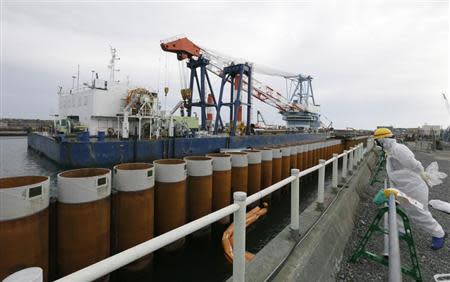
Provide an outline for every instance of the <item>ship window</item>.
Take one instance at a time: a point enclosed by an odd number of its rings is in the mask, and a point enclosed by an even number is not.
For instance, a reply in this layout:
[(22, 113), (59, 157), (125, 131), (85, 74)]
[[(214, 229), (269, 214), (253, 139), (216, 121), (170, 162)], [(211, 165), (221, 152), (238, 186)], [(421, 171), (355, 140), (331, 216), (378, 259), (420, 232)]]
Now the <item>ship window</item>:
[(148, 178), (149, 177), (152, 177), (153, 173), (153, 170), (149, 170), (147, 173)]
[(99, 178), (97, 181), (97, 185), (99, 186), (107, 184), (106, 183), (106, 177), (102, 177), (104, 178)]
[(28, 190), (28, 197), (31, 198), (38, 196), (42, 194), (42, 186), (39, 186), (31, 188)]

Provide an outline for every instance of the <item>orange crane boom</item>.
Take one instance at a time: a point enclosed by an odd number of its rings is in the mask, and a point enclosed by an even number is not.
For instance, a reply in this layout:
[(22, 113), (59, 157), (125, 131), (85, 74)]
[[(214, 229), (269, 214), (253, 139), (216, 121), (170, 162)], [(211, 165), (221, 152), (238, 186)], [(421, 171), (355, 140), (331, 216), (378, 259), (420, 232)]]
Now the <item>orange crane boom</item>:
[(193, 57), (200, 57), (201, 55), (200, 50), (201, 52), (201, 48), (185, 37), (178, 39), (171, 41), (172, 40), (165, 41), (160, 43), (162, 50), (163, 50), (167, 52), (175, 53), (177, 54), (177, 58), (178, 60), (182, 60)]

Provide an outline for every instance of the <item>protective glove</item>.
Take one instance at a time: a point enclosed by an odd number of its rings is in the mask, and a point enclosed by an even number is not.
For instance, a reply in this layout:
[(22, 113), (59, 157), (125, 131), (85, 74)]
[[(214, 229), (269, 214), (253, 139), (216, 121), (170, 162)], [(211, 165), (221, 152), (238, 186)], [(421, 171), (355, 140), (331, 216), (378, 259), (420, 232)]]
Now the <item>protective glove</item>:
[(377, 205), (381, 205), (389, 200), (385, 197), (384, 189), (380, 189), (377, 193), (373, 199), (373, 203), (375, 203)]
[(423, 171), (420, 174), (421, 177), (427, 185), (428, 187), (432, 187), (431, 182), (430, 176), (429, 176), (427, 172)]
[(432, 162), (425, 170), (426, 178), (427, 176), (427, 181), (426, 181), (430, 188), (431, 187), (432, 187), (443, 183), (442, 179), (446, 178), (447, 176), (447, 174), (439, 171), (439, 167), (437, 162)]

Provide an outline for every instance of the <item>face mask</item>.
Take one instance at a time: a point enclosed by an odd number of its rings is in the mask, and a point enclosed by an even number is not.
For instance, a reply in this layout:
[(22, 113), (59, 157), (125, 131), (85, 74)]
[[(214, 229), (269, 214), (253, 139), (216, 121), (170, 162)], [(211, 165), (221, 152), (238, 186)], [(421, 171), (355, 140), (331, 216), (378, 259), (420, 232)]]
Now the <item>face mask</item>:
[(377, 145), (381, 147), (382, 149), (383, 147), (383, 146), (382, 142), (378, 139), (375, 140), (375, 141)]

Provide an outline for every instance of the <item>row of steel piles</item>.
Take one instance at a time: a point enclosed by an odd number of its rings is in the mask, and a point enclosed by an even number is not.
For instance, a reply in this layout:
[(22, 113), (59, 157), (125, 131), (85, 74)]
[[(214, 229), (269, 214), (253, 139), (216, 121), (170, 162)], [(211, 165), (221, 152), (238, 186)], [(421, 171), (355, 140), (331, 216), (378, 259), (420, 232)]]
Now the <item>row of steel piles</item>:
[[(325, 141), (306, 144), (300, 144), (244, 150), (240, 152), (214, 153), (203, 156), (190, 156), (183, 159), (168, 159), (156, 160), (152, 164), (144, 163), (121, 164), (114, 167), (112, 173), (110, 169), (95, 168), (71, 170), (58, 174), (58, 197), (56, 205), (56, 249), (55, 256), (57, 277), (61, 277), (142, 242), (167, 232), (219, 209), (231, 204), (232, 193), (238, 191), (246, 192), (249, 196), (289, 176), (291, 168), (306, 169), (317, 164), (319, 159), (326, 159), (331, 157), (333, 153), (339, 153), (343, 150), (339, 141)], [(0, 195), (22, 195), (30, 192), (32, 188), (41, 187), (41, 194), (30, 201), (28, 196), (18, 202), (10, 201), (14, 206), (3, 205), (0, 217), (0, 249), (9, 255), (9, 260), (0, 260), (0, 279), (25, 267), (38, 266), (44, 268), (45, 282), (49, 279), (49, 177), (31, 177), (0, 178), (0, 192), (8, 192)], [(131, 270), (139, 270), (150, 264), (153, 256), (149, 255), (127, 266)], [(168, 251), (176, 250), (183, 246), (185, 240), (181, 239), (164, 248)], [(206, 228), (197, 232), (194, 236), (201, 236), (210, 230)], [(230, 218), (223, 218), (220, 223), (225, 224), (230, 223)], [(269, 195), (263, 201), (270, 201)], [(110, 193), (113, 185), (115, 193)]]

